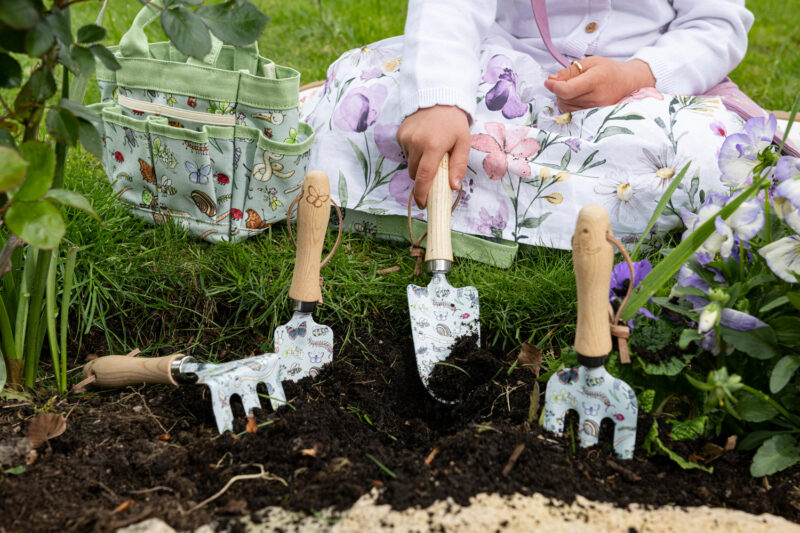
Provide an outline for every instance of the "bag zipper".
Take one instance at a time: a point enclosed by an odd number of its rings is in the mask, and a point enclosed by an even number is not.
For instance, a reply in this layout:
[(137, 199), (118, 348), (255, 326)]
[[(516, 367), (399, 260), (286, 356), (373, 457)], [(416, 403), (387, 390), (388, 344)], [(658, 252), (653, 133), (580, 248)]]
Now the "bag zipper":
[(236, 117), (230, 114), (220, 115), (170, 107), (165, 105), (142, 101), (138, 100), (119, 94), (117, 100), (120, 106), (124, 107), (132, 111), (141, 111), (171, 118), (179, 119), (212, 125), (225, 126), (236, 126)]

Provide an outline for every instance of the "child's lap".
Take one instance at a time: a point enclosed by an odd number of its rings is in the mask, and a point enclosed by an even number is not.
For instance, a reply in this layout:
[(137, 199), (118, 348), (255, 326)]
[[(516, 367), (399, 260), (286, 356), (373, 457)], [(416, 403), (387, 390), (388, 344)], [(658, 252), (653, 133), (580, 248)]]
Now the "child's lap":
[[(741, 129), (741, 119), (726, 111), (719, 100), (666, 95), (644, 90), (617, 105), (558, 115), (550, 94), (543, 86), (545, 74), (529, 57), (499, 43), (486, 44), (481, 56), (482, 75), (472, 129), (472, 145), (462, 201), (453, 214), (452, 228), (457, 231), (568, 249), (577, 213), (585, 204), (598, 203), (607, 207), (615, 233), (624, 238), (642, 233), (663, 191), (687, 163), (689, 168), (658, 228), (664, 231), (679, 224), (675, 212), (696, 209), (705, 194), (725, 189), (719, 179), (717, 155), (725, 134)], [(394, 136), (402, 119), (398, 86), (402, 46), (401, 38), (392, 38), (346, 54), (330, 67), (327, 84), (308, 99), (302, 112), (316, 130), (317, 139), (309, 167), (325, 171), (335, 180), (332, 189), (335, 199), (349, 209), (378, 214), (405, 215), (412, 183)]]

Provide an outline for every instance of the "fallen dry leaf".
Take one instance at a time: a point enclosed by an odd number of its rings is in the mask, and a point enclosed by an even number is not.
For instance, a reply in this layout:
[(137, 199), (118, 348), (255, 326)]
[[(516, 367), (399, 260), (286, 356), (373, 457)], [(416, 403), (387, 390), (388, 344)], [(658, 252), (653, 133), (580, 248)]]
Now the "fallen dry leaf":
[(27, 434), (27, 439), (30, 440), (34, 448), (38, 448), (50, 439), (57, 437), (64, 433), (66, 429), (66, 420), (63, 415), (54, 413), (40, 413), (29, 423)]
[(530, 343), (523, 343), (517, 358), (520, 365), (521, 366), (530, 370), (538, 380), (541, 370), (543, 354), (542, 350)]

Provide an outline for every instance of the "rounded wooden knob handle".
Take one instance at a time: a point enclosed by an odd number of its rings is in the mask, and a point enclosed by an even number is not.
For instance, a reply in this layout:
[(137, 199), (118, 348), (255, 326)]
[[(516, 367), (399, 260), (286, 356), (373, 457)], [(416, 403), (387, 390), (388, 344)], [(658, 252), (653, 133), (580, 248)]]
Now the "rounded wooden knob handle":
[(425, 261), (442, 260), (453, 261), (451, 238), (451, 213), (452, 193), (449, 183), (449, 154), (445, 153), (440, 163), (427, 199), (428, 229)]
[(320, 171), (311, 171), (305, 177), (302, 188), (302, 195), (299, 201), (297, 219), (297, 247), (295, 267), (289, 293), (290, 298), (296, 301), (305, 302), (318, 302), (321, 298), (321, 291), (319, 281), (322, 250), (330, 215), (330, 187), (328, 175)]
[(574, 348), (580, 354), (587, 357), (604, 357), (611, 351), (612, 345), (609, 315), (609, 296), (610, 278), (613, 267), (614, 248), (605, 236), (611, 232), (610, 222), (605, 209), (597, 205), (587, 205), (580, 211), (572, 241), (574, 268), (577, 288), (578, 313)]
[(185, 355), (180, 353), (156, 358), (130, 357), (118, 355), (103, 356), (87, 363), (83, 370), (84, 377), (95, 376), (95, 385), (102, 387), (121, 387), (144, 383), (177, 385), (171, 374), (171, 366), (173, 361)]

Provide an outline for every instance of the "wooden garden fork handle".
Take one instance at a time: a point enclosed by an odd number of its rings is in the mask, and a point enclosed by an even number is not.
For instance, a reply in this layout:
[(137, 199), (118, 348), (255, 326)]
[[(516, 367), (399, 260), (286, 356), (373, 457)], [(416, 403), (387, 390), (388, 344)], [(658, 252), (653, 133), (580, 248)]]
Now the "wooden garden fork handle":
[(577, 290), (578, 313), (574, 348), (581, 356), (591, 358), (602, 358), (610, 352), (612, 346), (609, 316), (609, 287), (614, 258), (614, 250), (612, 245), (607, 239), (607, 235), (611, 234), (611, 226), (606, 210), (598, 205), (587, 205), (580, 211), (572, 241), (574, 268)]

